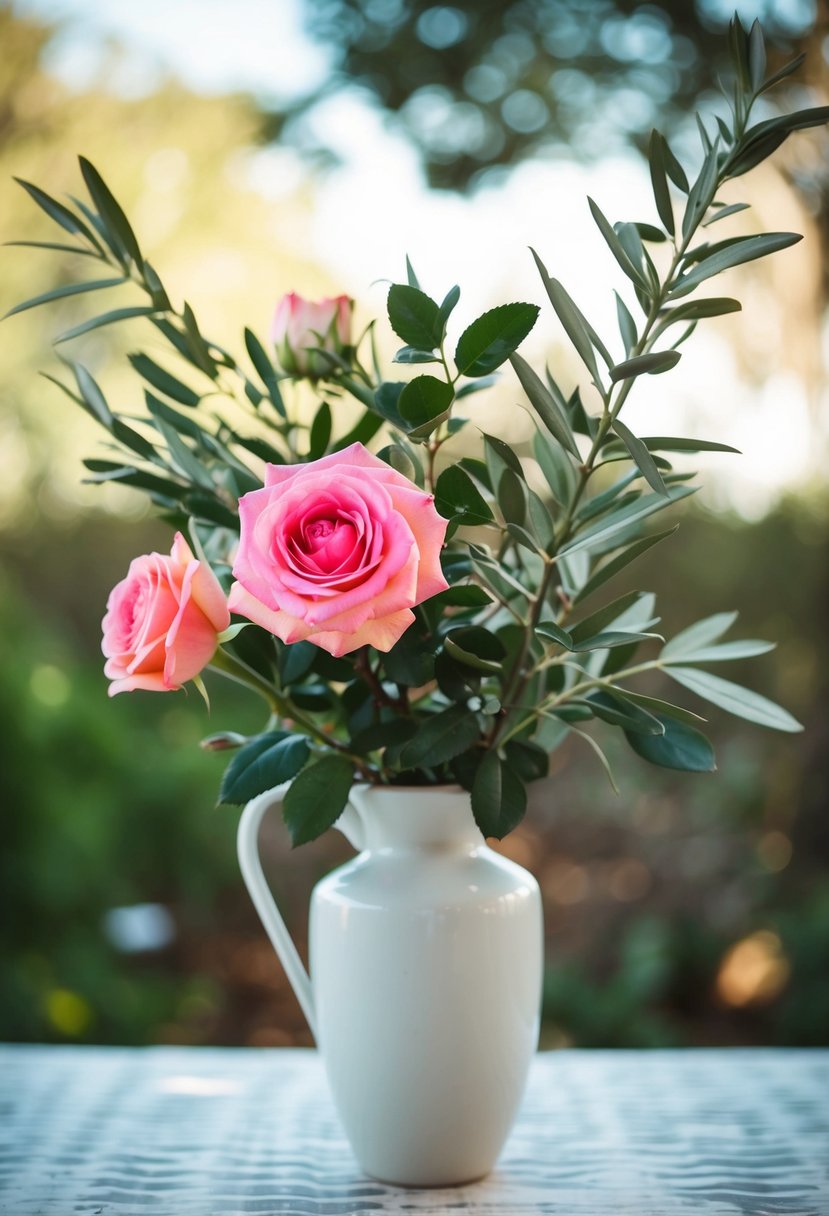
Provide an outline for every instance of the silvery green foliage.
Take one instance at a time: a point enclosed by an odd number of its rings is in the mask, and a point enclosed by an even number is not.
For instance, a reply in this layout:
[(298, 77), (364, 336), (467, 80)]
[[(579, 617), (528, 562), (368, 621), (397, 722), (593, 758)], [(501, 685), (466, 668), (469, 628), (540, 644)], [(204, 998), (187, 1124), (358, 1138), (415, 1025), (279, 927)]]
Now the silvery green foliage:
[[(65, 357), (65, 375), (48, 377), (108, 431), (108, 455), (85, 461), (92, 482), (115, 480), (146, 493), (169, 521), (191, 537), (226, 583), (238, 528), (237, 499), (260, 484), (261, 464), (313, 460), (357, 442), (374, 443), (392, 468), (434, 493), (438, 510), (449, 522), (443, 565), (450, 588), (417, 607), (415, 622), (388, 654), (367, 648), (336, 659), (306, 641), (286, 646), (255, 625), (235, 626), (225, 634), (213, 665), (254, 688), (268, 702), (271, 718), (264, 732), (238, 747), (224, 777), (221, 801), (238, 802), (292, 778), (284, 813), (294, 844), (315, 838), (338, 818), (353, 780), (412, 784), (457, 781), (471, 791), (473, 810), (485, 835), (502, 837), (522, 820), (528, 782), (546, 775), (549, 752), (571, 732), (583, 738), (612, 776), (600, 744), (584, 727), (593, 720), (622, 731), (632, 750), (651, 764), (690, 771), (713, 771), (716, 761), (698, 713), (642, 691), (638, 677), (659, 670), (693, 697), (770, 728), (794, 732), (801, 727), (784, 709), (706, 669), (763, 653), (768, 642), (725, 639), (735, 614), (717, 613), (664, 643), (652, 594), (633, 592), (613, 599), (611, 584), (616, 576), (676, 529), (653, 519), (696, 491), (689, 474), (673, 469), (673, 454), (735, 450), (716, 442), (669, 436), (636, 436), (620, 415), (640, 376), (666, 373), (681, 360), (681, 348), (700, 321), (737, 311), (740, 303), (699, 290), (723, 270), (783, 249), (801, 239), (791, 232), (718, 237), (711, 227), (745, 208), (719, 201), (720, 188), (770, 155), (791, 132), (828, 121), (826, 106), (751, 123), (756, 98), (797, 68), (797, 60), (767, 78), (762, 32), (757, 22), (748, 33), (736, 18), (729, 33), (734, 72), (729, 121), (699, 122), (700, 163), (690, 175), (657, 130), (650, 137), (649, 164), (658, 222), (611, 222), (591, 199), (590, 210), (627, 292), (616, 296), (619, 334), (602, 338), (536, 252), (532, 253), (551, 308), (543, 324), (563, 329), (599, 399), (600, 411), (585, 408), (579, 385), (562, 385), (545, 369), (534, 368), (517, 352), (540, 312), (532, 303), (508, 303), (477, 316), (450, 348), (446, 328), (461, 296), (457, 286), (435, 300), (423, 290), (408, 260), (406, 281), (390, 287), (387, 321), (403, 344), (395, 356), (400, 378), (379, 367), (371, 326), (352, 349), (316, 352), (328, 369), (312, 383), (318, 403), (309, 421), (292, 409), (292, 384), (263, 343), (246, 328), (244, 361), (203, 334), (189, 304), (176, 309), (113, 195), (88, 160), (79, 162), (89, 198), (65, 205), (30, 183), (20, 183), (62, 231), (61, 243), (22, 242), (78, 254), (103, 266), (103, 276), (54, 289), (18, 305), (14, 313), (74, 294), (130, 285), (142, 301), (98, 314), (57, 336), (60, 346), (98, 328), (143, 317), (170, 348), (169, 366), (142, 352), (129, 359), (143, 386), (146, 413), (127, 417), (113, 409), (85, 366)], [(527, 461), (497, 437), (464, 427), (475, 415), (476, 397), (508, 363), (538, 421), (531, 455), (548, 488), (541, 494), (527, 482)], [(362, 413), (346, 434), (337, 425), (343, 396), (360, 402)], [(223, 397), (247, 407), (246, 425), (221, 416)]]

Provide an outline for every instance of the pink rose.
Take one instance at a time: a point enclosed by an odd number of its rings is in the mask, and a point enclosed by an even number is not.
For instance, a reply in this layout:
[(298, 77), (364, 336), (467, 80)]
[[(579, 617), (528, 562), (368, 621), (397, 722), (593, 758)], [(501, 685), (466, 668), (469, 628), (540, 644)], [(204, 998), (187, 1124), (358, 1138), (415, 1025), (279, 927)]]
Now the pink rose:
[(309, 640), (337, 657), (367, 644), (387, 652), (415, 619), (411, 608), (448, 587), (438, 560), (448, 522), (436, 512), (432, 498), (357, 442), (346, 449), (305, 465), (267, 466), (265, 488), (245, 494), (240, 501), (241, 537), (229, 599), (231, 609), (264, 627), (286, 643)]
[(307, 301), (294, 292), (284, 296), (278, 304), (272, 325), (271, 334), (281, 368), (289, 375), (317, 379), (331, 372), (333, 366), (330, 360), (315, 352), (314, 347), (342, 355), (351, 342), (351, 322), (352, 300), (347, 296), (324, 299), (318, 302)]
[(217, 635), (229, 626), (230, 614), (222, 588), (209, 566), (196, 558), (182, 535), (176, 532), (170, 556), (153, 553), (136, 558), (131, 562), (127, 576), (111, 591), (103, 624), (102, 650), (106, 657), (105, 674), (112, 681), (108, 695), (139, 689), (162, 691), (176, 690), (203, 670), (217, 649)]

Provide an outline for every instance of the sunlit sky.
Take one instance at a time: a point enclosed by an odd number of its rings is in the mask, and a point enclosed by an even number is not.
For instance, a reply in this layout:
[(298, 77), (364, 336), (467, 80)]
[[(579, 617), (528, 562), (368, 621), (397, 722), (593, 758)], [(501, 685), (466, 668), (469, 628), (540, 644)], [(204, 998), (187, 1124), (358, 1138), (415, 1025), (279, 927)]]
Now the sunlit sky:
[[(314, 195), (313, 252), (369, 310), (381, 311), (386, 281), (401, 274), (404, 254), (409, 254), (425, 287), (440, 295), (456, 280), (472, 313), (459, 312), (462, 323), (482, 309), (515, 297), (545, 302), (527, 247), (533, 245), (603, 333), (616, 333), (612, 289), (623, 285), (589, 215), (584, 195), (592, 194), (612, 218), (655, 218), (647, 171), (632, 153), (586, 168), (563, 159), (526, 162), (499, 185), (479, 191), (473, 200), (427, 189), (415, 152), (361, 98), (339, 96), (321, 109), (315, 120), (343, 155), (345, 163), (322, 180)], [(199, 92), (246, 91), (276, 102), (303, 93), (325, 79), (329, 57), (302, 32), (300, 0), (141, 0), (105, 0), (17, 0), (17, 12), (65, 24), (49, 48), (47, 67), (74, 87), (84, 88), (99, 76), (108, 38), (122, 42), (128, 54), (112, 87), (133, 98), (151, 90), (169, 71)], [(639, 433), (693, 434), (734, 444), (744, 455), (703, 462), (709, 498), (729, 499), (748, 516), (760, 515), (787, 484), (822, 475), (826, 452), (825, 402), (809, 402), (802, 383), (790, 370), (769, 374), (760, 388), (742, 384), (731, 350), (714, 323), (696, 334), (676, 372), (640, 381), (625, 415)], [(295, 151), (279, 147), (252, 152), (246, 163), (252, 186), (274, 199), (297, 183), (306, 170)], [(539, 355), (559, 333), (548, 306), (535, 343)], [(761, 221), (772, 228), (798, 227), (799, 215), (769, 213)], [(777, 257), (818, 257), (816, 240), (812, 249), (788, 251)], [(717, 477), (717, 461), (726, 477)]]

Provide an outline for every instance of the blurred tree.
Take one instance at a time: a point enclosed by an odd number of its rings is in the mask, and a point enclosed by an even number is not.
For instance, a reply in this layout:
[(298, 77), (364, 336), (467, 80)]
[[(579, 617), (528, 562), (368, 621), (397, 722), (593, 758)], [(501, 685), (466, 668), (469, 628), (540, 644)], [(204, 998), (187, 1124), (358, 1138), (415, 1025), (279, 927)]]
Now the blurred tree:
[[(715, 88), (719, 73), (727, 73), (727, 25), (735, 6), (730, 0), (643, 4), (636, 0), (455, 0), (449, 5), (426, 0), (308, 0), (306, 10), (308, 34), (335, 51), (335, 71), (320, 89), (284, 113), (272, 115), (267, 129), (271, 137), (283, 131), (305, 146), (323, 150), (312, 117), (316, 106), (348, 89), (364, 90), (391, 115), (420, 151), (432, 186), (464, 190), (489, 170), (511, 166), (528, 157), (561, 153), (595, 160), (631, 142), (641, 147), (654, 124), (670, 132), (686, 120), (691, 103)], [(817, 89), (826, 72), (822, 44), (829, 21), (825, 9), (819, 20), (812, 0), (796, 0), (784, 5), (760, 0), (737, 6), (744, 21), (760, 18), (776, 59), (809, 49), (807, 73), (794, 87), (802, 93), (804, 79)]]
[[(52, 334), (83, 316), (84, 303), (71, 301), (48, 315), (23, 314), (0, 329), (0, 559), (11, 574), (0, 583), (0, 629), (8, 644), (0, 700), (0, 799), (5, 825), (0, 870), (0, 1038), (280, 1043), (306, 1040), (298, 1012), (238, 879), (232, 841), (236, 814), (212, 813), (218, 765), (197, 751), (197, 739), (216, 728), (246, 729), (250, 705), (224, 686), (210, 722), (196, 698), (105, 697), (97, 628), (108, 588), (123, 574), (130, 555), (164, 543), (161, 526), (90, 511), (94, 502), (131, 514), (127, 495), (78, 496), (79, 457), (91, 453), (98, 435), (38, 377)], [(826, 829), (829, 700), (825, 630), (827, 501), (805, 492), (757, 526), (701, 515), (681, 531), (682, 541), (649, 572), (671, 630), (724, 604), (743, 609), (746, 629), (780, 638), (780, 650), (765, 662), (763, 692), (786, 702), (808, 726), (796, 744), (721, 718), (717, 741), (724, 769), (716, 778), (688, 781), (628, 765), (622, 799), (615, 800), (585, 749), (561, 748), (524, 832), (511, 843), (543, 880), (548, 917), (547, 1041), (625, 1045), (672, 1042), (825, 1042), (829, 1023), (829, 840)], [(195, 300), (211, 331), (239, 336), (243, 317), (265, 322), (274, 297), (294, 283), (321, 294), (335, 285), (307, 256), (308, 194), (303, 186), (276, 203), (256, 193), (245, 171), (257, 117), (247, 99), (197, 97), (171, 83), (139, 102), (115, 98), (102, 89), (73, 94), (42, 71), (39, 56), (51, 33), (0, 10), (0, 154), (3, 238), (42, 235), (38, 216), (10, 174), (71, 190), (77, 182), (76, 150), (101, 162), (177, 293)], [(699, 74), (714, 43), (691, 9), (545, 3), (456, 6), (496, 43), (509, 13), (571, 12), (556, 28), (594, 31), (598, 72), (646, 93), (647, 54), (623, 62), (604, 47), (592, 12), (667, 21), (675, 48), (685, 21), (703, 32), (691, 47)], [(298, 857), (275, 823), (271, 843), (291, 924), (302, 934), (311, 882), (344, 855), (335, 833)], [(155, 951), (124, 953), (107, 931), (107, 912), (150, 901), (170, 910), (177, 937)], [(4, 255), (5, 306), (54, 285), (56, 265), (20, 249)], [(88, 338), (83, 357), (117, 394), (135, 391), (116, 369), (132, 331)], [(316, 11), (386, 13), (407, 13), (411, 32), (426, 6), (327, 0)], [(373, 61), (404, 78), (408, 61), (395, 28)], [(566, 130), (552, 126), (517, 134), (528, 155)], [(465, 73), (485, 56), (482, 44), (452, 85), (463, 102)], [(568, 110), (574, 123), (591, 120), (584, 97)], [(598, 157), (608, 146), (572, 135), (584, 152)], [(466, 157), (467, 177), (485, 163), (506, 164), (505, 151), (488, 162)], [(561, 71), (577, 70), (575, 52), (558, 50)], [(454, 47), (430, 47), (427, 21), (424, 55), (448, 56)], [(499, 124), (502, 103), (516, 83), (490, 105)], [(417, 80), (443, 79), (428, 62)]]

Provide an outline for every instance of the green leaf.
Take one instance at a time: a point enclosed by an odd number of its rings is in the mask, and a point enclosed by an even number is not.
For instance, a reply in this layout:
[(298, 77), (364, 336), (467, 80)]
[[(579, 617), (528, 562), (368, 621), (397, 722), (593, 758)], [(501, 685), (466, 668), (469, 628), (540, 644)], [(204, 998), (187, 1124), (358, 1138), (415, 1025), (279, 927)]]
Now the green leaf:
[(190, 407), (196, 407), (201, 400), (200, 395), (179, 380), (144, 354), (139, 353), (128, 356), (129, 361), (134, 370), (156, 389), (180, 404)]
[(98, 483), (108, 481), (115, 481), (148, 492), (153, 500), (168, 505), (174, 501), (180, 500), (187, 494), (189, 487), (178, 482), (172, 481), (141, 470), (107, 461), (87, 460), (83, 464), (93, 472), (93, 477), (83, 479), (85, 483)]
[(565, 629), (554, 622), (550, 621), (542, 621), (535, 627), (535, 633), (544, 639), (552, 641), (570, 651), (574, 650), (574, 643), (571, 634)]
[(483, 836), (501, 839), (516, 827), (526, 812), (527, 798), (524, 786), (520, 778), (503, 762), (495, 751), (488, 751), (479, 765), (471, 791), (471, 807), (477, 824)]
[(525, 303), (513, 303), (496, 307), (477, 318), (461, 335), (456, 346), (455, 359), (459, 374), (474, 377), (486, 376), (495, 370), (512, 354), (533, 328), (540, 309), (536, 305)]
[(570, 542), (559, 550), (559, 557), (585, 549), (595, 548), (619, 532), (625, 530), (635, 523), (696, 492), (695, 487), (681, 486), (670, 486), (666, 496), (652, 494), (643, 496), (638, 502), (630, 504), (607, 516), (592, 527), (579, 534)]
[(529, 551), (535, 554), (546, 557), (546, 554), (539, 544), (526, 528), (513, 522), (507, 522), (505, 526), (508, 534), (520, 545)]
[(705, 156), (698, 175), (689, 192), (682, 225), (682, 237), (688, 239), (702, 218), (713, 195), (719, 169), (719, 136), (716, 144), (712, 148), (697, 115)]
[(748, 93), (750, 86), (748, 40), (746, 32), (736, 12), (729, 22), (728, 41), (733, 66), (742, 90)]
[(313, 666), (319, 650), (314, 644), (306, 641), (300, 641), (286, 646), (279, 649), (279, 670), (281, 685), (289, 687), (303, 680)]
[(527, 396), (547, 429), (559, 443), (580, 461), (581, 457), (566, 415), (532, 367), (517, 352), (510, 355), (510, 361)]
[(315, 762), (305, 767), (287, 791), (283, 804), (283, 816), (290, 835), (293, 848), (314, 840), (335, 823), (345, 807), (354, 777), (354, 767), (351, 761), (339, 755), (327, 754)]
[(576, 643), (573, 648), (576, 653), (582, 653), (596, 650), (616, 648), (642, 642), (648, 640), (658, 639), (659, 635), (651, 633), (641, 633), (625, 631), (604, 631)]
[(156, 424), (167, 445), (170, 457), (180, 472), (197, 486), (212, 492), (214, 488), (213, 481), (210, 474), (196, 455), (172, 427), (160, 417), (156, 417)]
[(718, 662), (739, 660), (767, 653), (775, 648), (775, 643), (765, 641), (757, 639), (742, 639), (722, 644), (706, 647), (702, 647), (691, 652), (673, 656), (671, 660), (672, 665), (679, 665)]
[(366, 411), (350, 431), (332, 445), (331, 451), (341, 451), (358, 441), (366, 446), (383, 425), (383, 417), (377, 414)]
[(610, 378), (613, 383), (620, 381), (633, 378), (641, 374), (657, 374), (668, 370), (677, 364), (681, 356), (677, 351), (670, 350), (661, 352), (652, 352), (637, 356), (613, 366), (610, 370)]
[(665, 141), (661, 133), (654, 129), (651, 133), (648, 152), (650, 172), (654, 197), (658, 214), (668, 233), (673, 236), (675, 232), (673, 209), (668, 182), (663, 146)]
[(466, 652), (480, 659), (498, 662), (503, 660), (506, 656), (506, 650), (500, 639), (493, 633), (481, 626), (464, 626), (455, 629), (447, 635), (446, 641), (451, 641)]
[(533, 452), (553, 496), (558, 503), (563, 505), (569, 501), (575, 486), (576, 474), (571, 461), (562, 448), (551, 443), (547, 436), (538, 431), (533, 438)]
[(14, 179), (46, 214), (63, 229), (73, 234), (82, 236), (92, 244), (99, 253), (103, 253), (103, 247), (95, 234), (85, 223), (63, 204), (54, 199), (40, 188), (16, 176)]
[(704, 280), (732, 267), (766, 256), (794, 245), (802, 239), (801, 234), (778, 232), (759, 235), (736, 238), (733, 243), (704, 259), (691, 270), (679, 278), (676, 285), (670, 293), (672, 297), (679, 297), (692, 291)]
[(277, 373), (275, 368), (259, 340), (249, 328), (245, 328), (244, 333), (245, 346), (252, 363), (266, 388), (269, 396), (273, 404), (282, 417), (286, 417), (286, 411), (282, 400)]
[(751, 80), (751, 89), (755, 92), (761, 89), (762, 84), (766, 77), (766, 42), (763, 38), (763, 31), (760, 22), (756, 21), (752, 24), (749, 34), (749, 76)]
[(458, 465), (450, 465), (439, 475), (435, 487), (435, 505), (440, 514), (447, 518), (453, 519), (459, 516), (461, 523), (472, 525), (492, 522), (493, 516), (489, 506), (467, 473)]
[(675, 533), (679, 525), (672, 528), (636, 541), (625, 548), (611, 560), (594, 572), (575, 597), (575, 603), (579, 603), (612, 578), (638, 557), (662, 540)]
[(632, 590), (615, 599), (571, 626), (570, 633), (575, 642), (581, 641), (602, 631), (609, 625), (614, 623), (629, 609), (638, 604), (643, 594), (637, 590)]
[(308, 460), (313, 461), (319, 459), (325, 454), (331, 437), (332, 425), (331, 409), (327, 401), (323, 401), (317, 410), (310, 429), (309, 442)]
[(397, 444), (392, 443), (383, 448), (377, 453), (378, 457), (393, 468), (403, 476), (414, 482), (416, 478), (416, 469), (412, 460), (404, 449)]
[[(632, 490), (625, 493), (630, 485), (641, 475), (637, 467), (620, 478), (605, 490), (590, 497), (578, 509), (575, 516), (578, 526), (602, 514), (615, 505), (620, 506), (638, 499), (640, 493), (636, 490)], [(611, 445), (603, 452), (606, 458), (612, 455), (615, 461), (616, 451), (615, 445)]]
[(3, 242), (4, 247), (34, 248), (80, 255), (86, 257), (98, 257), (96, 253), (79, 245), (27, 240)]
[(525, 490), (528, 510), (527, 521), (530, 531), (546, 554), (554, 538), (555, 527), (551, 513), (544, 501), (532, 490), (527, 486)]
[(135, 235), (124, 212), (94, 166), (81, 155), (79, 162), (83, 176), (91, 197), (112, 238), (122, 247), (126, 254), (140, 269), (143, 265), (143, 258)]
[(398, 406), (401, 394), (407, 383), (400, 381), (390, 382), (386, 381), (379, 385), (369, 401), (364, 403), (377, 412), (384, 419), (402, 431), (406, 429), (406, 424), (399, 412)]
[(523, 780), (528, 782), (545, 778), (549, 771), (549, 754), (547, 750), (536, 743), (526, 740), (513, 740), (506, 743), (503, 749), (505, 754), (507, 766), (511, 769)]
[(646, 276), (640, 267), (631, 259), (621, 242), (617, 233), (593, 199), (588, 197), (588, 202), (592, 216), (613, 255), (623, 272), (639, 287), (649, 292), (651, 287)]
[[(741, 212), (750, 208), (750, 204), (742, 203), (736, 203), (730, 205), (718, 207), (714, 215), (705, 221), (703, 227), (709, 227), (720, 220)], [(712, 207), (718, 206), (714, 203)]]
[(157, 456), (156, 450), (152, 443), (139, 433), (115, 416), (112, 421), (111, 432), (114, 438), (121, 444), (145, 459), (152, 460)]
[(662, 140), (662, 153), (667, 175), (677, 188), (687, 194), (689, 190), (689, 182), (682, 166), (672, 151), (668, 142), (663, 135)]
[(463, 706), (454, 706), (423, 720), (417, 735), (401, 750), (400, 763), (402, 768), (434, 767), (450, 760), (476, 743), (481, 733), (476, 717)]
[(531, 250), (548, 296), (559, 319), (572, 344), (598, 386), (601, 382), (595, 357), (594, 346), (598, 349), (608, 366), (612, 366), (613, 361), (593, 329), (559, 281), (551, 277), (535, 251)]
[(291, 734), (282, 730), (262, 734), (237, 751), (225, 772), (221, 784), (219, 799), (220, 804), (244, 804), (260, 794), (293, 778), (304, 766), (310, 753), (308, 741), (304, 736)]
[(6, 313), (3, 319), (52, 301), (84, 293), (96, 291), (110, 287), (122, 285), (125, 281), (124, 277), (119, 277), (65, 285), (31, 298), (15, 306)]
[(428, 604), (440, 607), (447, 606), (470, 608), (486, 607), (493, 602), (485, 590), (476, 584), (469, 583), (453, 586), (426, 601)]
[(438, 315), (441, 339), (444, 334), (447, 322), (449, 317), (459, 301), (461, 292), (459, 286), (455, 285), (449, 290), (440, 306)]
[[(565, 712), (569, 707), (563, 705), (556, 716), (561, 716), (563, 721), (568, 722), (568, 730), (585, 741), (601, 764), (612, 788), (618, 797), (620, 792), (609, 761), (603, 750), (596, 740), (588, 733), (575, 727), (572, 722), (580, 719), (576, 717), (567, 719)], [(586, 706), (588, 715), (592, 717), (592, 711)], [(573, 705), (574, 710), (580, 707)]]
[(191, 361), (204, 371), (211, 379), (215, 379), (217, 374), (217, 366), (209, 347), (200, 330), (194, 313), (189, 303), (185, 302), (183, 306), (182, 315), (185, 332), (185, 338)]
[(616, 303), (618, 324), (626, 352), (630, 352), (636, 345), (638, 338), (635, 322), (632, 315), (618, 292), (614, 292)]
[(133, 306), (113, 310), (107, 313), (92, 318), (64, 332), (54, 339), (54, 344), (57, 345), (83, 335), (96, 329), (115, 323), (140, 317), (150, 317), (155, 310), (151, 306)]
[(86, 219), (99, 240), (97, 247), (103, 256), (105, 249), (118, 260), (123, 260), (124, 255), (123, 248), (109, 232), (107, 227), (96, 211), (82, 200), (70, 195), (71, 200)]
[(704, 718), (700, 715), (666, 701), (637, 693), (626, 688), (615, 690), (623, 695), (627, 700), (631, 701), (659, 717), (666, 716), (694, 727), (698, 722), (705, 722)]
[(687, 302), (669, 310), (665, 310), (660, 316), (658, 332), (662, 332), (669, 325), (684, 321), (694, 321), (734, 313), (742, 310), (742, 306), (739, 301), (729, 298), (704, 298)]
[(387, 304), (389, 321), (394, 332), (409, 346), (421, 351), (430, 351), (439, 345), (442, 337), (442, 327), (440, 319), (440, 309), (436, 302), (416, 287), (396, 283), (389, 290)]
[(462, 665), (477, 671), (500, 675), (502, 671), (502, 664), (494, 660), (483, 658), (466, 649), (457, 641), (453, 635), (449, 633), (444, 641), (444, 647), (446, 654)]
[(718, 640), (737, 620), (738, 615), (736, 611), (715, 614), (696, 622), (673, 637), (662, 650), (661, 657), (665, 660), (673, 659), (681, 655), (691, 653)]
[(596, 690), (589, 693), (586, 698), (591, 706), (596, 717), (612, 725), (620, 726), (627, 730), (646, 735), (664, 735), (664, 723), (653, 714), (626, 697), (622, 690)]
[(157, 273), (152, 265), (145, 260), (143, 266), (143, 277), (145, 286), (150, 294), (154, 307), (161, 310), (172, 308), (169, 298)]
[(693, 452), (707, 451), (716, 452), (726, 452), (740, 455), (739, 450), (728, 445), (702, 440), (673, 437), (642, 437), (642, 441), (650, 451)]
[(87, 369), (80, 364), (72, 363), (71, 367), (77, 383), (80, 394), (89, 413), (108, 430), (112, 429), (114, 417), (99, 386)]
[(434, 678), (435, 659), (432, 642), (418, 637), (413, 631), (407, 631), (383, 657), (382, 665), (386, 675), (392, 682), (410, 687), (421, 687)]
[(440, 361), (437, 355), (430, 352), (417, 349), (411, 346), (404, 346), (397, 351), (392, 361), (395, 363), (405, 365), (429, 363), (436, 363)]
[(619, 238), (622, 239), (622, 233), (627, 229), (633, 228), (638, 235), (640, 246), (642, 242), (657, 243), (664, 243), (668, 239), (664, 231), (657, 226), (641, 222), (637, 222), (631, 225), (618, 225)]
[(666, 495), (667, 489), (656, 465), (647, 447), (641, 439), (635, 435), (620, 419), (616, 418), (612, 425), (614, 431), (621, 439), (638, 468), (650, 486), (659, 494)]
[(527, 501), (525, 496), (524, 481), (510, 468), (505, 468), (502, 472), (498, 482), (497, 499), (500, 510), (506, 522), (523, 526), (526, 516)]
[(404, 744), (416, 733), (417, 727), (413, 720), (397, 718), (386, 722), (373, 724), (356, 733), (351, 740), (351, 750), (361, 755), (374, 751), (380, 750), (392, 745)]
[(206, 436), (198, 422), (193, 419), (181, 414), (146, 390), (145, 399), (148, 411), (152, 417), (162, 419), (180, 433), (188, 436), (201, 444)]
[(419, 281), (409, 257), (406, 254), (405, 263), (406, 261), (407, 282), (410, 287), (420, 289)]
[(655, 715), (664, 727), (664, 735), (648, 735), (633, 731), (626, 731), (625, 736), (632, 750), (653, 765), (676, 770), (694, 772), (711, 772), (716, 770), (716, 763), (713, 749), (707, 737), (693, 727), (665, 715)]
[(495, 489), (498, 485), (503, 471), (507, 467), (520, 478), (524, 480), (524, 472), (520, 461), (516, 453), (505, 442), (494, 436), (483, 432), (485, 461), (491, 484)]
[(804, 728), (786, 710), (759, 694), (707, 672), (689, 668), (668, 666), (664, 668), (666, 673), (689, 690), (734, 715), (770, 728), (786, 732), (798, 732)]
[(454, 398), (453, 388), (444, 381), (428, 375), (417, 376), (404, 386), (397, 401), (397, 408), (401, 417), (414, 437), (421, 437), (427, 435), (439, 425), (447, 416)]
[(804, 62), (806, 58), (805, 52), (797, 55), (794, 59), (788, 62), (769, 78), (763, 82), (762, 87), (757, 91), (758, 95), (766, 92), (773, 87), (783, 79), (794, 73)]

